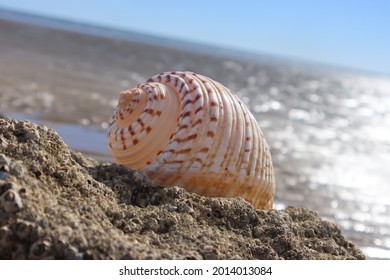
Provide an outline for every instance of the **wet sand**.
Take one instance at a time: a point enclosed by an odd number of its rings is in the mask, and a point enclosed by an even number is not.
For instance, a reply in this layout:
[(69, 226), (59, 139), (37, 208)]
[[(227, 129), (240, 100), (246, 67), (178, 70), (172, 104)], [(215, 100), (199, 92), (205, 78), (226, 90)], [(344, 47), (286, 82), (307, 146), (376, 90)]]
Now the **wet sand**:
[[(235, 91), (250, 108), (259, 122), (271, 148), (277, 179), (276, 208), (281, 209), (289, 205), (302, 206), (319, 212), (321, 216), (339, 225), (347, 238), (361, 247), (370, 258), (390, 258), (390, 200), (385, 167), (390, 165), (390, 159), (386, 155), (389, 151), (389, 142), (379, 139), (375, 124), (379, 127), (387, 118), (389, 111), (384, 105), (389, 99), (387, 89), (390, 83), (386, 78), (343, 72), (288, 62), (280, 64), (270, 60), (266, 63), (229, 58), (109, 38), (105, 38), (0, 20), (0, 113), (9, 116), (28, 119), (45, 124), (59, 131), (69, 146), (100, 160), (111, 161), (105, 142), (107, 123), (115, 106), (119, 92), (138, 83), (159, 72), (174, 70), (189, 70), (209, 76)], [(373, 135), (367, 140), (366, 134)]]

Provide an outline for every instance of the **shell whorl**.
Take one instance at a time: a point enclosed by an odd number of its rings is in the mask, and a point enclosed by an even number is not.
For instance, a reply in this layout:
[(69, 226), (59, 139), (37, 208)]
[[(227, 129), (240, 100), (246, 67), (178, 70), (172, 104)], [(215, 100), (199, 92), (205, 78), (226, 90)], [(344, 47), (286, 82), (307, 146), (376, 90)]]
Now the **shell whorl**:
[(275, 183), (271, 156), (265, 139), (256, 121), (250, 111), (234, 93), (219, 83), (201, 75), (190, 72), (166, 72), (155, 76), (141, 84), (120, 94), (118, 105), (109, 125), (108, 138), (111, 153), (118, 163), (130, 168), (143, 170), (154, 183), (161, 185), (177, 185), (196, 193), (209, 196), (242, 197), (259, 209), (268, 209), (272, 208), (275, 187)]

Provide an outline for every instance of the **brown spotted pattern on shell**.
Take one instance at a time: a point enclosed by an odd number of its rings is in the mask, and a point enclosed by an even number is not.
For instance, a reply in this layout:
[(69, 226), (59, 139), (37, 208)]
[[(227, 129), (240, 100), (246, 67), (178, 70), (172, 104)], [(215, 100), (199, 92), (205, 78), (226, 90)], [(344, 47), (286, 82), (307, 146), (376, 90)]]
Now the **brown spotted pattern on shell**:
[(134, 88), (121, 92), (116, 110), (109, 125), (108, 138), (110, 150), (117, 163), (132, 169), (143, 170), (154, 183), (161, 185), (176, 185), (202, 195), (220, 197), (242, 197), (259, 209), (272, 209), (275, 186), (272, 162), (268, 146), (258, 124), (248, 109), (234, 93), (219, 83), (201, 75), (190, 72), (166, 72), (155, 76)]

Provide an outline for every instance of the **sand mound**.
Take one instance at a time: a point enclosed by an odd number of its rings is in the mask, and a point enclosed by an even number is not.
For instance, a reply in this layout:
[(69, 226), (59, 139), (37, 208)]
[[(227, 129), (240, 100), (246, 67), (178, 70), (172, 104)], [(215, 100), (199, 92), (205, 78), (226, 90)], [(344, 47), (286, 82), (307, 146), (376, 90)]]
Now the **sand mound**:
[(142, 172), (133, 171), (114, 164), (102, 164), (85, 158), (80, 154), (69, 149), (54, 130), (28, 122), (0, 118), (0, 259), (7, 259), (364, 259), (362, 252), (353, 244), (345, 240), (336, 225), (323, 220), (314, 212), (305, 209), (292, 207), (279, 211), (266, 211), (256, 210), (242, 199), (210, 198), (190, 193), (178, 187), (154, 187)]

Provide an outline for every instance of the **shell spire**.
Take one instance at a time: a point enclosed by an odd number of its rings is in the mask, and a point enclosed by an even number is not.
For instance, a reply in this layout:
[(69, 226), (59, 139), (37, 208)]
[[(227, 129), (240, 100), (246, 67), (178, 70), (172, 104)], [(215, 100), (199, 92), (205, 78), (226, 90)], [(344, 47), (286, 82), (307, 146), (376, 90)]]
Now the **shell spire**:
[(118, 105), (109, 125), (108, 140), (111, 152), (117, 163), (133, 169), (143, 170), (156, 185), (176, 185), (201, 195), (223, 197), (242, 197), (259, 209), (271, 209), (273, 205), (275, 182), (271, 155), (263, 134), (251, 112), (234, 93), (219, 83), (201, 75), (190, 72), (165, 72), (151, 78), (145, 82), (120, 94)]

